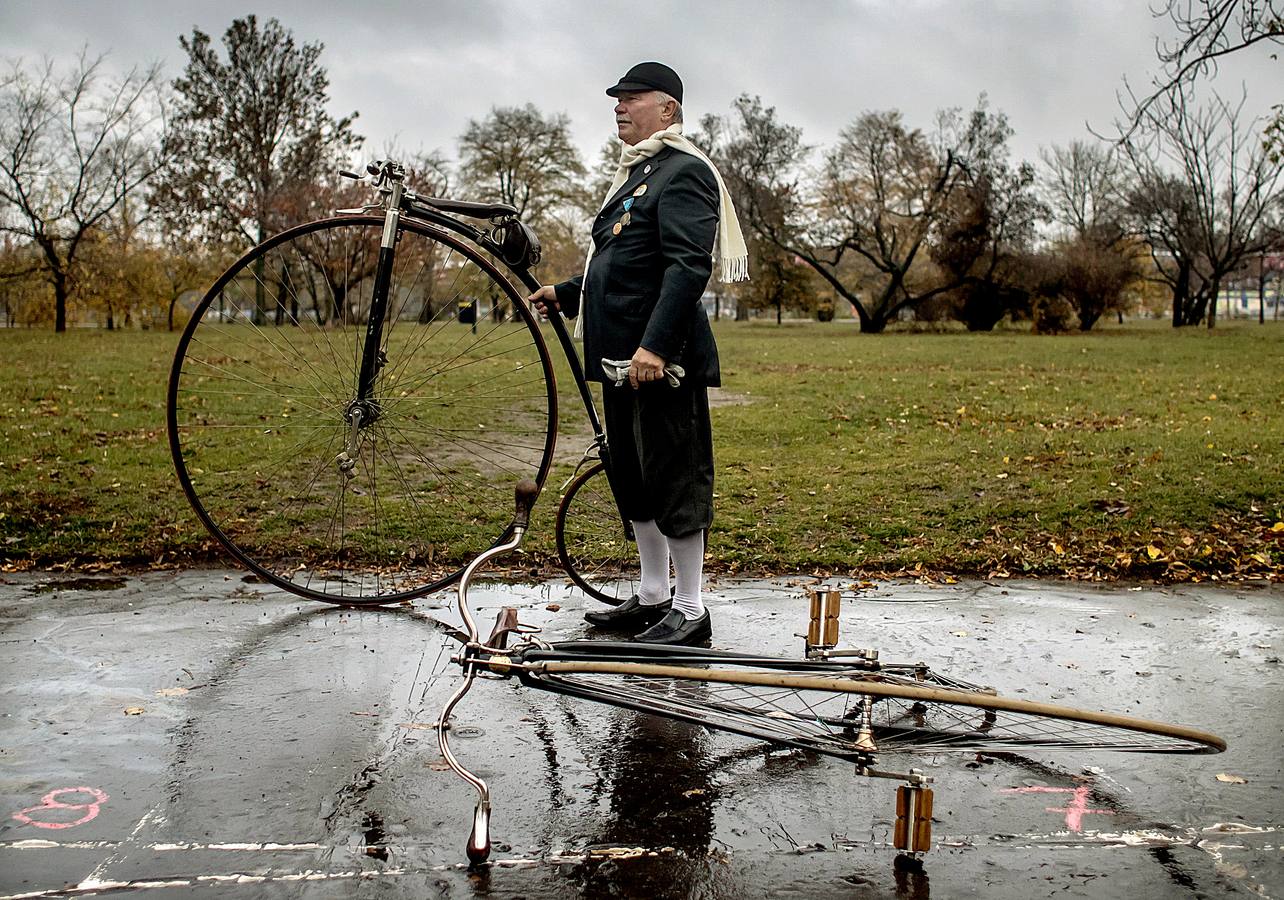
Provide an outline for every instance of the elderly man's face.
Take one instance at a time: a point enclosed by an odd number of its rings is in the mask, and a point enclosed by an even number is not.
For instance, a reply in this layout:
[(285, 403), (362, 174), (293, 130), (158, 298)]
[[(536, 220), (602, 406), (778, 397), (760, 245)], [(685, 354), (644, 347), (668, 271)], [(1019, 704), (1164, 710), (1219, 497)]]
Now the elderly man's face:
[[(619, 139), (630, 145), (634, 145), (672, 123), (671, 102), (660, 103), (659, 91), (627, 92), (620, 95), (614, 110), (616, 118)], [(666, 109), (669, 114), (666, 118)]]

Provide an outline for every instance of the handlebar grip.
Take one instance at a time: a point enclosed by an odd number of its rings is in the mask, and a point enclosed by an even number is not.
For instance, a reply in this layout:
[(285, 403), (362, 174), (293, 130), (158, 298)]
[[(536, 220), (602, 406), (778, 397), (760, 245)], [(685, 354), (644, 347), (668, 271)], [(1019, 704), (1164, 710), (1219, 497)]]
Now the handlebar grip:
[(515, 491), (516, 513), (513, 523), (515, 527), (524, 528), (528, 527), (531, 510), (538, 496), (540, 488), (535, 482), (529, 479), (522, 479), (516, 486)]

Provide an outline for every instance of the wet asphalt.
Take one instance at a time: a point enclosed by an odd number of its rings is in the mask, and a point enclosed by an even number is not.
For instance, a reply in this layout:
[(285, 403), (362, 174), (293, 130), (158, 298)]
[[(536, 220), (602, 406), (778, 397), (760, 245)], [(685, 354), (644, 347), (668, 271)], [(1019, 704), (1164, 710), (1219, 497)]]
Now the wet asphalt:
[[(925, 661), (940, 671), (1017, 696), (1178, 722), (1216, 731), (1231, 745), (1222, 755), (1183, 757), (1083, 752), (991, 757), (945, 754), (882, 761), (888, 767), (918, 765), (935, 779), (935, 847), (918, 866), (900, 865), (890, 844), (895, 783), (856, 778), (848, 764), (494, 681), (481, 681), (456, 712), (453, 745), (459, 757), (491, 782), (495, 800), (492, 865), (469, 871), (462, 852), (475, 794), (443, 766), (431, 726), (459, 675), (450, 661), (453, 591), (388, 610), (352, 611), (306, 603), (227, 570), (112, 577), (25, 573), (0, 582), (0, 898), (126, 893), (224, 897), (837, 897), (946, 898), (1284, 896), (1282, 737), (1284, 733), (1284, 589), (1278, 586), (1116, 587), (1026, 581), (932, 585), (884, 582), (846, 594), (842, 619), (845, 646), (878, 648), (885, 661)], [(797, 655), (806, 621), (805, 579), (711, 583), (716, 646)], [(480, 584), (473, 595), (488, 622), (499, 605), (515, 605), (551, 639), (583, 637), (584, 597), (559, 581), (536, 585)]]

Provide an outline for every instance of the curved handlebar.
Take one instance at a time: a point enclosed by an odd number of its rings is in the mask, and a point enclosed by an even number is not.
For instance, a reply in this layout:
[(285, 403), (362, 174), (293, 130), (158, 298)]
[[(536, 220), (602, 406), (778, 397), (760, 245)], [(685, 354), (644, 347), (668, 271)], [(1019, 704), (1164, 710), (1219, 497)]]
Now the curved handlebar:
[(479, 569), (492, 559), (511, 551), (519, 545), (528, 527), (531, 510), (539, 492), (539, 486), (532, 480), (524, 479), (515, 486), (515, 515), (510, 527), (509, 539), (490, 548), (478, 555), (465, 569), (459, 583), (458, 592), (459, 613), (466, 626), (470, 643), (477, 643), (479, 636), (478, 630), (468, 606), (467, 594), (471, 580)]

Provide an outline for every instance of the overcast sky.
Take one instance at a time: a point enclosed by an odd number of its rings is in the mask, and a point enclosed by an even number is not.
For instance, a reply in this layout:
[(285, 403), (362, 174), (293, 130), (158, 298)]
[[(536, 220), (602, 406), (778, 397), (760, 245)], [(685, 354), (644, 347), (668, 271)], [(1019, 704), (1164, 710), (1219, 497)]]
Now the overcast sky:
[[(110, 51), (115, 68), (160, 60), (172, 78), (185, 62), (177, 37), (197, 27), (218, 39), (236, 15), (276, 17), (301, 40), (323, 42), (334, 114), (359, 113), (357, 128), (374, 152), (395, 140), (402, 148), (455, 154), (456, 139), (471, 118), (481, 118), (490, 107), (531, 102), (542, 110), (566, 112), (588, 162), (612, 131), (611, 101), (602, 92), (635, 62), (654, 58), (672, 65), (684, 79), (688, 122), (707, 112), (725, 113), (738, 93), (759, 94), (785, 121), (802, 127), (807, 143), (823, 144), (864, 110), (899, 108), (912, 125), (928, 126), (939, 107), (971, 106), (982, 91), (1011, 119), (1016, 156), (1034, 160), (1040, 147), (1086, 136), (1085, 122), (1105, 129), (1117, 112), (1116, 95), (1126, 77), (1143, 87), (1154, 64), (1154, 39), (1164, 31), (1144, 0), (800, 0), (789, 2), (709, 0), (510, 0), (384, 0), (265, 0), (239, 8), (223, 0), (76, 2), (65, 0), (0, 0), (0, 56), (71, 58), (86, 44), (92, 52)], [(1246, 81), (1253, 110), (1262, 112), (1284, 92), (1284, 64), (1252, 49), (1221, 67), (1218, 88), (1235, 95)]]

